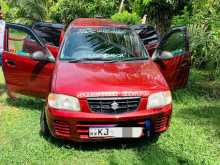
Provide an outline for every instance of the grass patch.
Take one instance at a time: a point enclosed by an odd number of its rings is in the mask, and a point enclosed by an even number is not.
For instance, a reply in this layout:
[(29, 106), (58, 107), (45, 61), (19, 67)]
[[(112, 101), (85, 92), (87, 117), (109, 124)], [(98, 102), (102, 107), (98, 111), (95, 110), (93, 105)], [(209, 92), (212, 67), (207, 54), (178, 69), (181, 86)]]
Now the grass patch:
[[(216, 165), (220, 164), (220, 79), (210, 82), (207, 81), (205, 77), (206, 73), (203, 71), (192, 70), (189, 83), (186, 89), (179, 90), (174, 92), (174, 108), (170, 128), (167, 132), (163, 134), (157, 144), (149, 145), (141, 141), (137, 143), (125, 144), (118, 142), (97, 143), (78, 145), (71, 143), (52, 139), (46, 140), (39, 135), (39, 122), (40, 112), (44, 106), (44, 101), (30, 98), (22, 98), (15, 101), (8, 99), (5, 93), (0, 96), (0, 164), (68, 164), (81, 164), (85, 165), (96, 164), (105, 165), (109, 164), (113, 165), (120, 164), (126, 165), (133, 164), (141, 165), (148, 164), (168, 164), (172, 165), (177, 164), (212, 164)], [(5, 91), (3, 75), (0, 70), (0, 91)]]

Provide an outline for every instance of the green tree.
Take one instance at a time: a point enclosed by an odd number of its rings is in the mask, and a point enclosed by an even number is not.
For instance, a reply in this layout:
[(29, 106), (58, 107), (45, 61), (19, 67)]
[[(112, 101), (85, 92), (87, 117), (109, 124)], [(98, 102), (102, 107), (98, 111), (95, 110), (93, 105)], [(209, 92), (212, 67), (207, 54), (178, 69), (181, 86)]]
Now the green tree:
[(190, 16), (190, 21), (188, 24), (189, 29), (191, 34), (191, 49), (193, 53), (193, 61), (196, 67), (209, 69), (216, 72), (216, 71), (220, 72), (220, 38), (220, 8), (219, 3), (220, 5), (220, 0), (194, 0), (193, 3), (193, 10), (191, 18)]
[(146, 14), (147, 14), (150, 21), (150, 22), (155, 23), (158, 31), (162, 34), (163, 34), (170, 28), (173, 16), (178, 15), (176, 14), (181, 13), (185, 6), (190, 6), (190, 3), (192, 3), (188, 0), (143, 0), (145, 5), (145, 7), (142, 11)]
[(80, 17), (93, 17), (98, 16), (109, 17), (113, 14), (118, 10), (118, 6), (120, 2), (119, 0), (60, 0), (55, 4), (57, 5), (52, 6), (50, 10), (50, 15), (52, 19), (58, 22), (61, 22), (66, 24), (70, 23), (73, 19)]
[(55, 4), (56, 2), (56, 0), (9, 0), (7, 1), (6, 1), (10, 9), (8, 12), (7, 17), (8, 18), (12, 19), (12, 21), (16, 22), (21, 22), (21, 20), (24, 23), (30, 22), (29, 23), (36, 21), (43, 21), (48, 19), (49, 11), (50, 6)]
[(124, 10), (125, 10), (131, 13), (136, 13), (141, 17), (147, 14), (149, 22), (156, 25), (158, 31), (162, 34), (168, 30), (170, 28), (171, 24), (172, 17), (179, 13), (183, 10), (185, 6), (190, 6), (191, 1), (189, 0), (126, 0), (128, 1), (124, 1)]
[(129, 24), (139, 24), (141, 22), (141, 18), (135, 13), (130, 13), (127, 11), (122, 11), (124, 12), (114, 14), (111, 18), (113, 21), (118, 22)]

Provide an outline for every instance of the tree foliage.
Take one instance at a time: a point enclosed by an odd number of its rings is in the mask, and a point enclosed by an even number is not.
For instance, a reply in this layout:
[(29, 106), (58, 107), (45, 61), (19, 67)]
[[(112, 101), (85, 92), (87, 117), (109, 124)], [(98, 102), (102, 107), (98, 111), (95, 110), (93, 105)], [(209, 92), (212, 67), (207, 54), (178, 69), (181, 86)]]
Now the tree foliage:
[(48, 17), (49, 11), (49, 7), (54, 4), (55, 1), (53, 0), (11, 0), (7, 1), (3, 1), (2, 3), (6, 3), (9, 8), (9, 10), (7, 11), (3, 10), (6, 14), (6, 19), (10, 21), (17, 22), (21, 22), (25, 23), (29, 22), (30, 23), (34, 21), (42, 21), (47, 19)]
[(174, 25), (187, 25), (189, 29), (190, 34), (190, 38), (191, 48), (194, 66), (200, 68), (204, 68), (209, 69), (215, 72), (220, 70), (220, 33), (220, 8), (219, 3), (220, 5), (220, 0), (193, 0), (191, 11), (186, 9), (185, 9), (183, 13), (179, 15), (174, 17), (173, 22)]
[(56, 5), (51, 8), (51, 15), (50, 13), (51, 18), (57, 21), (58, 22), (62, 22), (67, 24), (77, 17), (94, 17), (98, 16), (109, 17), (114, 14), (117, 10), (117, 9), (119, 2), (118, 0), (59, 0), (56, 4)]
[(124, 11), (121, 13), (117, 13), (115, 14), (111, 17), (113, 21), (118, 22), (120, 22), (128, 24), (137, 24), (141, 22), (141, 18), (135, 13), (129, 13), (128, 11)]

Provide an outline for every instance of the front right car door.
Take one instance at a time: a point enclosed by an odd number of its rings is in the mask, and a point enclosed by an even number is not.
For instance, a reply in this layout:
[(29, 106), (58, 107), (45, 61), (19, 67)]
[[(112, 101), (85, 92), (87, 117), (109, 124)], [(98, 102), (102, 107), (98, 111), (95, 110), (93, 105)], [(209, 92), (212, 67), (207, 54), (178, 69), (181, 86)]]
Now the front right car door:
[(156, 61), (156, 62), (159, 66), (159, 67), (169, 86), (172, 89), (184, 88), (187, 84), (189, 76), (190, 69), (191, 63), (191, 53), (189, 50), (189, 36), (186, 27), (177, 27), (175, 28), (174, 28), (165, 35), (161, 41), (158, 48), (157, 49), (154, 54), (163, 56), (162, 55), (164, 54), (161, 52), (167, 52), (171, 53), (172, 57), (167, 59), (162, 57), (161, 60)]
[(3, 53), (3, 70), (6, 82), (7, 88), (10, 93), (17, 93), (25, 95), (43, 98), (47, 97), (50, 91), (51, 81), (55, 64), (51, 62), (45, 61), (37, 61), (32, 58), (32, 54), (36, 52), (43, 52), (45, 55), (48, 54), (52, 57), (52, 55), (41, 41), (34, 31), (30, 28), (24, 25), (15, 24), (11, 24), (7, 23), (6, 26), (6, 32), (5, 49)]

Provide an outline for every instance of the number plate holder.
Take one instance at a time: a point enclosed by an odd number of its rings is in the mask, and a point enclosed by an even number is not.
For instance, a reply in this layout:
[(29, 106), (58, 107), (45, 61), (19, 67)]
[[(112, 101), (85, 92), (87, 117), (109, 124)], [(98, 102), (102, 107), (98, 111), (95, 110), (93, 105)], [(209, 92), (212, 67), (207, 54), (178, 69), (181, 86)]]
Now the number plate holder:
[(143, 128), (141, 127), (92, 127), (90, 128), (89, 129), (89, 137), (94, 138), (102, 138), (100, 137), (107, 138), (139, 138), (143, 133)]

